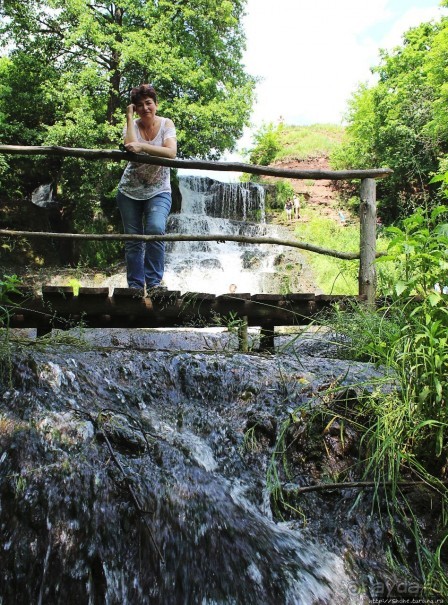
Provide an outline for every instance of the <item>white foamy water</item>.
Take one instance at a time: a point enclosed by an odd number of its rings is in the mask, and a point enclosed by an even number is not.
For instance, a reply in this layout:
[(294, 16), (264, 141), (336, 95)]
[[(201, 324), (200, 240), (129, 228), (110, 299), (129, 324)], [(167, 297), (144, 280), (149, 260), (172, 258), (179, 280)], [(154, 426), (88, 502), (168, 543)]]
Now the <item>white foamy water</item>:
[[(279, 247), (246, 244), (228, 241), (224, 243), (206, 242), (176, 242), (167, 244), (166, 268), (164, 280), (168, 288), (174, 290), (220, 294), (228, 293), (231, 285), (235, 284), (237, 293), (257, 293), (270, 292), (270, 279), (275, 272), (274, 261), (281, 251)], [(223, 183), (206, 178), (188, 176), (180, 178), (180, 188), (182, 196), (182, 213), (169, 217), (168, 232), (202, 235), (213, 234), (232, 235), (277, 237), (276, 230), (265, 223), (265, 192), (261, 186), (253, 183)]]

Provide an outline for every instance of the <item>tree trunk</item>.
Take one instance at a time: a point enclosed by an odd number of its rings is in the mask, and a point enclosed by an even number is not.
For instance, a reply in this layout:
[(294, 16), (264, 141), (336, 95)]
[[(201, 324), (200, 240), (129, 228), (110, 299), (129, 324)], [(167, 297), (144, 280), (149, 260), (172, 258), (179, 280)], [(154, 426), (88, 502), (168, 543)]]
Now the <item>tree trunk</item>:
[[(109, 71), (110, 75), (109, 80), (110, 87), (108, 100), (107, 113), (107, 120), (109, 124), (113, 125), (117, 124), (116, 111), (120, 106), (120, 96), (121, 74), (120, 66), (121, 60), (121, 53), (116, 49), (121, 47), (122, 39), (120, 31), (118, 31), (115, 36), (117, 44), (112, 53)], [(121, 27), (122, 25), (123, 9), (116, 7), (114, 17), (116, 24)]]

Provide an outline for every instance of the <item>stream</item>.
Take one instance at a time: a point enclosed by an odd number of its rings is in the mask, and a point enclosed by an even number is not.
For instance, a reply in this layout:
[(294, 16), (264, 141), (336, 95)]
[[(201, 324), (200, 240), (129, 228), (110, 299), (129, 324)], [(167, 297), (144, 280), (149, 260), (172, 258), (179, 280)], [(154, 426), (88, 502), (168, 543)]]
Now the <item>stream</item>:
[[(277, 506), (267, 477), (284, 423), (293, 416), (308, 419), (328, 389), (338, 385), (340, 396), (354, 405), (360, 393), (383, 379), (371, 365), (325, 357), (330, 350), (323, 340), (315, 337), (295, 342), (275, 356), (216, 351), (145, 350), (142, 339), (138, 348), (93, 346), (85, 342), (48, 341), (45, 347), (14, 345), (2, 380), (0, 434), (1, 569), (0, 593), (4, 603), (204, 604), (289, 604), (308, 605), (370, 603), (369, 598), (397, 582), (387, 565), (388, 526), (372, 513), (371, 495), (367, 489), (355, 507), (356, 489), (306, 494), (293, 507), (298, 514)], [(289, 476), (285, 477), (280, 455), (275, 465), (284, 488), (328, 481), (332, 474), (355, 465), (359, 445), (348, 430), (342, 444), (339, 428), (323, 439), (321, 430), (303, 442), (303, 426), (295, 420), (290, 429), (294, 435)]]
[[(415, 595), (416, 584), (402, 566), (389, 564), (400, 555), (390, 538), (392, 530), (402, 536), (403, 547), (412, 560), (412, 541), (397, 519), (392, 529), (383, 503), (368, 489), (331, 489), (300, 494), (301, 487), (360, 480), (361, 443), (355, 429), (343, 421), (371, 391), (390, 388), (391, 381), (374, 365), (341, 359), (341, 344), (331, 333), (310, 331), (276, 336), (276, 355), (236, 351), (237, 334), (224, 327), (218, 335), (207, 331), (119, 330), (80, 329), (35, 340), (4, 337), (0, 362), (0, 496), (1, 515), (0, 573), (0, 605), (106, 605), (366, 605), (380, 598)], [(186, 249), (184, 242), (169, 246), (166, 281), (170, 289), (222, 293), (234, 282), (240, 291), (264, 292), (272, 288), (276, 252), (227, 243), (225, 255), (220, 244), (203, 242)], [(231, 232), (265, 231), (263, 193), (256, 185), (232, 192), (232, 201), (220, 185), (187, 177), (181, 181), (184, 214), (171, 217), (176, 229)], [(430, 503), (419, 493), (427, 523), (431, 523)]]

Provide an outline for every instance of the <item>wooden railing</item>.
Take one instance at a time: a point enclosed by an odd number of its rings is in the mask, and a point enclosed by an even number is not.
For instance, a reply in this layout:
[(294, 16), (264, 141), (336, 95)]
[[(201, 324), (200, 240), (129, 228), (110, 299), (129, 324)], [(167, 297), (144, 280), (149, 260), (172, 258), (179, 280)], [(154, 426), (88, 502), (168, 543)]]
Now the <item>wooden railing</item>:
[(52, 146), (48, 147), (28, 146), (0, 145), (0, 153), (6, 154), (23, 155), (68, 156), (94, 160), (106, 159), (110, 161), (131, 161), (183, 169), (193, 169), (223, 171), (234, 171), (292, 179), (335, 180), (347, 180), (360, 179), (360, 253), (353, 253), (324, 248), (302, 242), (272, 238), (233, 236), (219, 234), (199, 235), (172, 234), (160, 235), (92, 234), (50, 233), (8, 230), (0, 230), (0, 237), (15, 237), (19, 236), (34, 238), (44, 237), (95, 240), (123, 240), (138, 239), (146, 241), (154, 240), (175, 241), (234, 241), (248, 243), (283, 245), (293, 247), (348, 260), (359, 259), (359, 270), (358, 287), (359, 295), (370, 304), (374, 304), (376, 288), (375, 258), (379, 255), (376, 250), (376, 179), (385, 177), (391, 174), (392, 170), (386, 168), (365, 170), (324, 171), (318, 170), (299, 170), (275, 168), (234, 162), (214, 162), (210, 161), (169, 159), (117, 150), (71, 148)]

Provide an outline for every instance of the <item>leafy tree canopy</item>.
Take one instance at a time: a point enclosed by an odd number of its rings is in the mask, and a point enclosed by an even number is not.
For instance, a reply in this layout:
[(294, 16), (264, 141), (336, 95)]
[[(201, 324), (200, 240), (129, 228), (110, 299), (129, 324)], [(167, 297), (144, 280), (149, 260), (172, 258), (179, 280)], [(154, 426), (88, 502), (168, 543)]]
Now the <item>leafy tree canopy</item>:
[[(4, 0), (0, 5), (0, 39), (7, 50), (11, 64), (5, 67), (7, 77), (0, 112), (8, 127), (4, 141), (26, 143), (47, 141), (81, 145), (93, 138), (99, 146), (117, 141), (121, 133), (123, 114), (132, 87), (143, 82), (152, 82), (160, 96), (160, 111), (174, 120), (179, 132), (179, 156), (194, 156), (215, 159), (226, 149), (233, 148), (248, 120), (253, 98), (253, 78), (246, 74), (241, 63), (245, 40), (240, 21), (244, 12), (245, 0), (122, 0), (119, 4), (97, 0)], [(94, 133), (86, 133), (85, 114), (92, 122)]]
[[(242, 61), (245, 39), (241, 21), (247, 0), (121, 0), (117, 3), (104, 0), (0, 0), (0, 44), (3, 48), (0, 64), (0, 139), (2, 143), (32, 145), (58, 145), (89, 148), (116, 147), (121, 140), (130, 89), (142, 83), (152, 83), (159, 94), (159, 114), (173, 119), (177, 128), (179, 157), (198, 157), (217, 160), (223, 152), (234, 147), (248, 121), (253, 101), (254, 79), (246, 73)], [(55, 187), (65, 231), (117, 230), (119, 220), (113, 196), (124, 166), (117, 163), (93, 162), (72, 158), (5, 157), (0, 158), (0, 183), (3, 192), (13, 199), (21, 199), (39, 184), (52, 182)]]
[(263, 165), (267, 166), (273, 161), (277, 153), (280, 149), (280, 144), (279, 135), (281, 128), (280, 124), (276, 126), (272, 123), (266, 124), (264, 123), (253, 136), (252, 141), (254, 146), (250, 149), (245, 151), (245, 155), (249, 157), (249, 161), (254, 164)]

